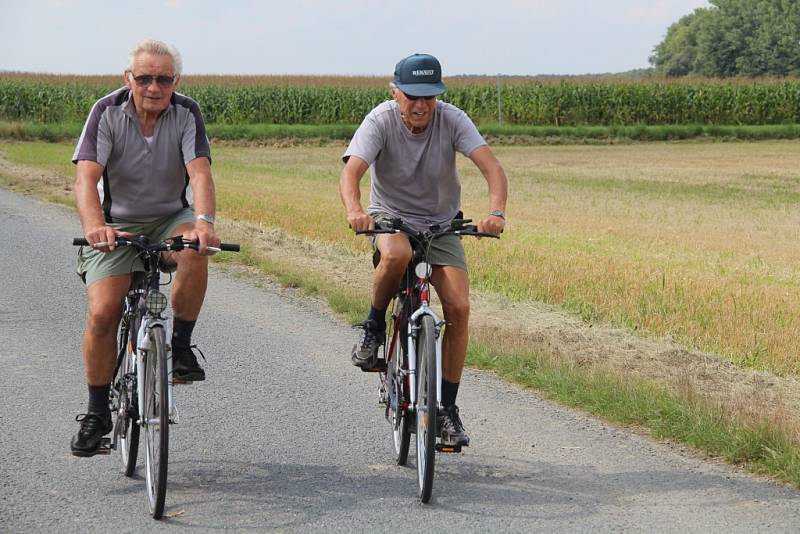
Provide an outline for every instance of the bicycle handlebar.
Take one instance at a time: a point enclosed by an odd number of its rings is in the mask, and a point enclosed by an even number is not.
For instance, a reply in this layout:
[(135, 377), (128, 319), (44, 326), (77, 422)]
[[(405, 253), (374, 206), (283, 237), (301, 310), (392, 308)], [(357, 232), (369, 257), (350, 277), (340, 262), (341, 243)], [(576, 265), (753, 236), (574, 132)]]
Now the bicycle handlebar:
[[(198, 245), (198, 241), (187, 241), (177, 240), (171, 243), (166, 241), (161, 243), (152, 244), (148, 243), (144, 243), (140, 240), (132, 238), (121, 237), (117, 237), (115, 241), (115, 246), (135, 246), (141, 249), (145, 249), (153, 251), (177, 251), (189, 248), (197, 251)], [(227, 251), (240, 252), (240, 245), (235, 243), (221, 243), (219, 247), (208, 246), (208, 250), (215, 252)], [(90, 246), (89, 242), (84, 238), (73, 238), (73, 246)], [(109, 246), (106, 242), (95, 243), (95, 248), (98, 246)]]
[(377, 223), (373, 230), (359, 231), (355, 231), (356, 235), (370, 235), (379, 234), (398, 233), (402, 232), (418, 239), (428, 239), (448, 234), (461, 235), (468, 235), (478, 237), (485, 237), (499, 239), (499, 235), (483, 232), (479, 232), (476, 225), (468, 224), (472, 219), (454, 219), (450, 224), (441, 229), (438, 225), (431, 226), (428, 231), (422, 232), (410, 227), (400, 219), (390, 219), (383, 223)]

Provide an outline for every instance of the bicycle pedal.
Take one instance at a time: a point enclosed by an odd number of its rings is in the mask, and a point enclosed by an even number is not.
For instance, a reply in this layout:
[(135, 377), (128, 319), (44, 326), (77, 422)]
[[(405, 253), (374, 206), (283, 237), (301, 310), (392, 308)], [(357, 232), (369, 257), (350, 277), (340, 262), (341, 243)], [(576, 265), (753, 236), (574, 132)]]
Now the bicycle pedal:
[(96, 454), (110, 454), (113, 448), (114, 448), (111, 441), (111, 438), (107, 437), (102, 437), (96, 450)]
[(386, 372), (387, 368), (385, 359), (378, 359), (373, 367), (367, 368), (360, 367), (363, 372)]
[(436, 451), (444, 453), (459, 453), (463, 450), (461, 445), (449, 445), (438, 443), (436, 445)]
[(189, 385), (193, 384), (194, 381), (190, 380), (187, 380), (183, 379), (173, 378), (173, 382), (172, 380), (173, 385)]

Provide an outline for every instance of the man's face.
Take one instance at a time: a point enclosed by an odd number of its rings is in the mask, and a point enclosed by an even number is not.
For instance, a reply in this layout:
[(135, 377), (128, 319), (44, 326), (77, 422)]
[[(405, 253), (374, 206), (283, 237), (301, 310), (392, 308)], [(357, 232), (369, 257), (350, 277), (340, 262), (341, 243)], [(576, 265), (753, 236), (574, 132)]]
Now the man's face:
[(419, 133), (425, 130), (432, 119), (436, 104), (436, 97), (413, 97), (407, 95), (397, 88), (393, 88), (393, 95), (400, 108), (401, 115), (407, 127), (414, 133)]
[[(132, 93), (137, 112), (143, 112), (159, 114), (167, 108), (178, 81), (175, 76), (172, 58), (167, 55), (157, 55), (146, 53), (142, 53), (135, 57), (132, 70), (125, 72), (125, 81)], [(143, 80), (142, 77), (150, 78)], [(175, 79), (170, 81), (170, 77)], [(135, 78), (139, 78), (138, 82)]]

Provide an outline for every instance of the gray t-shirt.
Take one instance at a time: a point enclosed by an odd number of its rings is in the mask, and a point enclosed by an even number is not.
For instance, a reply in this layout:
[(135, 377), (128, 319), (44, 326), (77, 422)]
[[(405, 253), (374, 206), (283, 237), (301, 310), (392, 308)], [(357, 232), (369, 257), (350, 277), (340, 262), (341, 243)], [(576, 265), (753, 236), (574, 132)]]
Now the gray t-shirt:
[(106, 222), (150, 222), (175, 213), (189, 206), (192, 201), (186, 164), (198, 157), (211, 157), (203, 119), (198, 104), (190, 98), (178, 93), (173, 93), (169, 107), (159, 116), (151, 141), (143, 135), (128, 87), (124, 87), (98, 100), (90, 113), (71, 161), (88, 160), (96, 162), (104, 167), (102, 178), (98, 183), (98, 190)]
[(402, 121), (398, 104), (394, 100), (381, 103), (367, 115), (355, 134), (343, 156), (345, 163), (350, 156), (356, 156), (370, 165), (371, 189), (368, 213), (383, 212), (403, 219), (406, 223), (420, 230), (426, 230), (431, 224), (445, 224), (454, 218), (460, 208), (461, 185), (455, 162), (456, 152), (469, 156), (475, 149), (486, 144), (474, 124), (461, 109), (443, 102), (437, 102), (433, 118), (424, 132), (413, 135)]

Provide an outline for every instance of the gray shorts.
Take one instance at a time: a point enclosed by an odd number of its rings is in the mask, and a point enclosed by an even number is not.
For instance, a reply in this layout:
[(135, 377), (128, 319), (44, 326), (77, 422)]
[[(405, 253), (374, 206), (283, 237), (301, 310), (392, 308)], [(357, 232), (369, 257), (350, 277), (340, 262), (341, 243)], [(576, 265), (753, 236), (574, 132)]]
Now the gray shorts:
[[(468, 271), (465, 253), (460, 236), (449, 234), (440, 237), (434, 240), (431, 244), (429, 255), (429, 260), (432, 265), (447, 266), (454, 266), (464, 271)], [(377, 239), (381, 234), (371, 237), (373, 248), (373, 263), (376, 267), (380, 259), (380, 254), (377, 248)], [(369, 214), (376, 222), (380, 222), (392, 216), (381, 212), (377, 212)]]
[[(85, 246), (80, 248), (78, 255), (77, 273), (87, 286), (100, 279), (113, 276), (126, 274), (137, 271), (144, 271), (144, 266), (138, 255), (138, 251), (132, 247), (120, 247), (111, 252), (105, 253)], [(195, 219), (194, 211), (190, 208), (186, 208), (176, 213), (151, 222), (144, 223), (122, 222), (109, 223), (110, 227), (122, 231), (147, 235), (151, 241), (158, 242), (172, 236), (177, 227), (189, 223), (194, 223)]]

